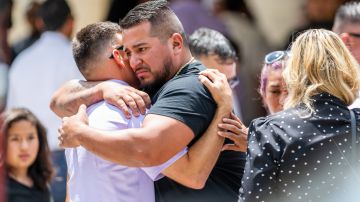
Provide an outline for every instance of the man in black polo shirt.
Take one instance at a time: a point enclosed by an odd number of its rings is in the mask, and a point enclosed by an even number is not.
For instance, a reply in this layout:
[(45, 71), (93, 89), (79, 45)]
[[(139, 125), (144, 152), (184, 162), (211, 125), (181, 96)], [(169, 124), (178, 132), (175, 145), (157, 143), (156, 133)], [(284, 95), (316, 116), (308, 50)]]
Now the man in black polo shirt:
[[(124, 30), (123, 39), (126, 54), (133, 69), (146, 92), (150, 94), (153, 105), (146, 116), (141, 128), (118, 131), (116, 135), (103, 131), (96, 131), (90, 128), (77, 116), (65, 119), (61, 131), (60, 142), (62, 146), (67, 147), (83, 146), (88, 150), (111, 161), (130, 166), (151, 166), (163, 163), (186, 146), (197, 146), (199, 142), (203, 140), (204, 144), (200, 144), (201, 151), (209, 151), (208, 156), (216, 158), (220, 151), (212, 145), (222, 144), (222, 141), (211, 141), (212, 136), (199, 138), (206, 130), (214, 116), (216, 106), (210, 94), (200, 82), (198, 77), (199, 71), (206, 69), (203, 65), (192, 58), (181, 23), (176, 16), (168, 6), (166, 1), (150, 1), (139, 5), (130, 11), (120, 24)], [(187, 188), (176, 183), (168, 178), (164, 178), (156, 183), (156, 193), (157, 201), (237, 201), (243, 166), (242, 156), (238, 152), (226, 151), (221, 154), (203, 190), (195, 190)], [(60, 115), (69, 115), (82, 102), (89, 104), (103, 98), (102, 88), (95, 84), (83, 83), (66, 87), (58, 92), (53, 99), (52, 108)], [(130, 101), (131, 108), (139, 104), (140, 92), (127, 89), (130, 93), (123, 97), (121, 105), (134, 97), (137, 102)], [(73, 99), (63, 93), (81, 91), (81, 95), (71, 96), (83, 99)], [(205, 164), (204, 170), (209, 169), (211, 165)], [(184, 172), (191, 172), (191, 169), (184, 168)], [(67, 107), (67, 111), (61, 110), (63, 106)], [(65, 100), (69, 102), (61, 102)]]

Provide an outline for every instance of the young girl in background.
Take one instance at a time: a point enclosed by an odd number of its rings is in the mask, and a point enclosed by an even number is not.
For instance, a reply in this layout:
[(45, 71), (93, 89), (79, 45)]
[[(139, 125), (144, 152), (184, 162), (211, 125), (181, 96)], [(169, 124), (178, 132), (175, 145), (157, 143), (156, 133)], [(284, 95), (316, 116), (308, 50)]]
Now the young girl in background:
[(48, 186), (52, 176), (53, 172), (50, 160), (50, 155), (46, 136), (46, 132), (44, 128), (37, 118), (28, 110), (24, 108), (14, 108), (4, 113), (2, 119), (3, 117), (2, 133), (4, 136), (5, 165), (7, 174), (7, 198), (8, 202), (16, 202), (20, 201), (33, 202), (50, 202), (51, 200), (50, 192)]

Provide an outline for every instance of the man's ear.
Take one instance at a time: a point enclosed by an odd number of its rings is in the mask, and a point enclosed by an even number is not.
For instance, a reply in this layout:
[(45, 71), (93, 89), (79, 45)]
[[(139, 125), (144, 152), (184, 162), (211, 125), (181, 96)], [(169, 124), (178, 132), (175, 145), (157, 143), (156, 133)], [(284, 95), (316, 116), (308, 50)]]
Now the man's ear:
[(341, 41), (342, 40), (349, 50), (351, 50), (351, 45), (352, 47), (351, 42), (351, 36), (347, 33), (344, 33), (340, 34)]
[(114, 48), (113, 53), (112, 51), (114, 61), (118, 64), (118, 66), (122, 68), (123, 67), (125, 66), (124, 60), (124, 56), (121, 54), (119, 50), (115, 49)]
[(181, 51), (184, 45), (183, 43), (184, 43), (183, 39), (181, 35), (182, 34), (177, 33), (173, 33), (175, 34), (172, 34), (171, 39), (171, 45), (173, 50), (175, 54), (179, 54)]

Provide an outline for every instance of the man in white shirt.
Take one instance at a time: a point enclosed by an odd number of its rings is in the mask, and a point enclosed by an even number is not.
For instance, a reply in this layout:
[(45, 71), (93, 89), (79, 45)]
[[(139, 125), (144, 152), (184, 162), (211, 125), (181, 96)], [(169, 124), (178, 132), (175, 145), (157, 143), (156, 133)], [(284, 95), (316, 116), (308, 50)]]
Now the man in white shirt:
[[(154, 201), (154, 186), (153, 181), (158, 177), (162, 170), (187, 152), (185, 149), (166, 163), (161, 166), (149, 168), (135, 168), (119, 165), (103, 159), (88, 151), (83, 147), (79, 147), (67, 149), (65, 151), (68, 167), (68, 185), (67, 200), (72, 202), (79, 201), (89, 202), (93, 201), (116, 202), (120, 201), (129, 202), (150, 202)], [(122, 50), (118, 50), (122, 43), (121, 29), (118, 24), (107, 22), (101, 22), (93, 24), (87, 26), (78, 32), (73, 42), (73, 54), (78, 67), (81, 72), (87, 81), (99, 81), (110, 80), (121, 85), (138, 87), (139, 83), (132, 69), (127, 65), (125, 65), (121, 54)], [(139, 128), (143, 119), (142, 115), (138, 117), (133, 116), (128, 120), (119, 109), (105, 101), (101, 101), (90, 106), (87, 111), (90, 126), (99, 130), (114, 131), (129, 128)]]
[[(162, 177), (161, 172), (175, 161), (186, 153), (187, 148), (180, 152), (167, 162), (159, 166), (142, 168), (129, 167), (120, 165), (103, 159), (88, 151), (84, 147), (80, 147), (66, 149), (65, 151), (68, 167), (68, 197), (67, 201), (76, 202), (101, 202), (117, 202), (121, 201), (128, 202), (154, 202), (155, 196), (154, 185), (154, 181)], [(113, 131), (130, 128), (139, 128), (144, 116), (134, 117), (128, 120), (119, 109), (104, 101), (102, 101), (90, 106), (87, 111), (89, 118), (89, 126), (101, 130)], [(121, 80), (110, 80), (122, 85), (129, 85)]]
[(77, 68), (72, 56), (70, 39), (73, 29), (74, 21), (69, 7), (64, 0), (58, 0), (54, 1), (50, 0), (41, 5), (40, 12), (40, 16), (44, 23), (46, 31), (42, 34), (40, 39), (27, 49), (25, 50), (16, 58), (11, 67), (9, 75), (9, 88), (7, 102), (7, 108), (16, 107), (25, 107), (29, 109), (37, 116), (47, 129), (49, 145), (52, 152), (52, 159), (56, 169), (57, 173), (51, 188), (55, 201), (64, 201), (66, 189), (66, 164), (64, 154), (64, 150), (60, 149), (57, 143), (57, 129), (61, 121), (49, 108), (49, 104), (52, 94), (65, 82), (71, 79), (78, 79), (83, 78)]
[[(162, 177), (161, 173), (171, 178), (178, 178), (183, 177), (181, 173), (192, 172), (204, 172), (208, 175), (212, 169), (206, 169), (208, 163), (202, 164), (201, 170), (197, 170), (193, 165), (198, 163), (200, 158), (207, 159), (202, 157), (208, 152), (198, 153), (196, 149), (191, 150), (197, 156), (191, 156), (185, 148), (174, 156), (164, 163), (158, 166), (138, 168), (125, 166), (114, 163), (102, 158), (87, 150), (81, 146), (66, 149), (66, 155), (68, 166), (68, 190), (67, 201), (103, 201), (110, 202), (114, 201), (139, 202), (152, 202), (155, 200), (154, 181)], [(95, 82), (107, 80), (113, 82), (126, 86), (139, 87), (139, 82), (124, 56), (124, 52), (122, 49), (122, 38), (120, 26), (114, 23), (108, 22), (101, 22), (93, 24), (87, 26), (78, 32), (73, 42), (73, 52), (75, 60), (79, 69), (87, 80)], [(144, 116), (134, 117), (127, 119), (122, 111), (114, 106), (105, 101), (101, 101), (90, 106), (87, 111), (89, 126), (96, 129), (108, 131), (113, 131), (131, 128), (140, 128)], [(211, 143), (218, 143), (218, 140), (214, 141), (209, 141), (202, 145), (212, 147)], [(190, 184), (180, 181), (183, 185), (195, 188), (202, 188), (200, 187), (194, 187)], [(208, 130), (216, 136), (215, 130), (210, 130)], [(217, 123), (214, 123), (212, 129), (216, 128)], [(198, 180), (194, 178), (185, 181)], [(202, 148), (198, 145), (193, 147)]]
[[(338, 34), (347, 47), (360, 65), (360, 2), (350, 2), (341, 6), (337, 11), (334, 23), (332, 30), (333, 31)], [(354, 103), (348, 107), (350, 108), (360, 108), (360, 100), (359, 98), (354, 101)]]

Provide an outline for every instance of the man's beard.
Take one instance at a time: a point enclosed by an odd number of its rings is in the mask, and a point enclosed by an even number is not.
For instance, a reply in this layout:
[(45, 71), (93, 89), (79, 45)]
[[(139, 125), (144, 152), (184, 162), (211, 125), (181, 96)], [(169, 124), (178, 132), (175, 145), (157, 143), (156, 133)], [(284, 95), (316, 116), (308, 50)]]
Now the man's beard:
[(163, 67), (164, 67), (162, 71), (159, 73), (154, 75), (154, 81), (152, 82), (153, 83), (145, 84), (141, 86), (144, 90), (146, 92), (152, 97), (167, 81), (171, 79), (170, 77), (172, 65), (172, 62), (170, 57), (168, 57), (164, 60)]

